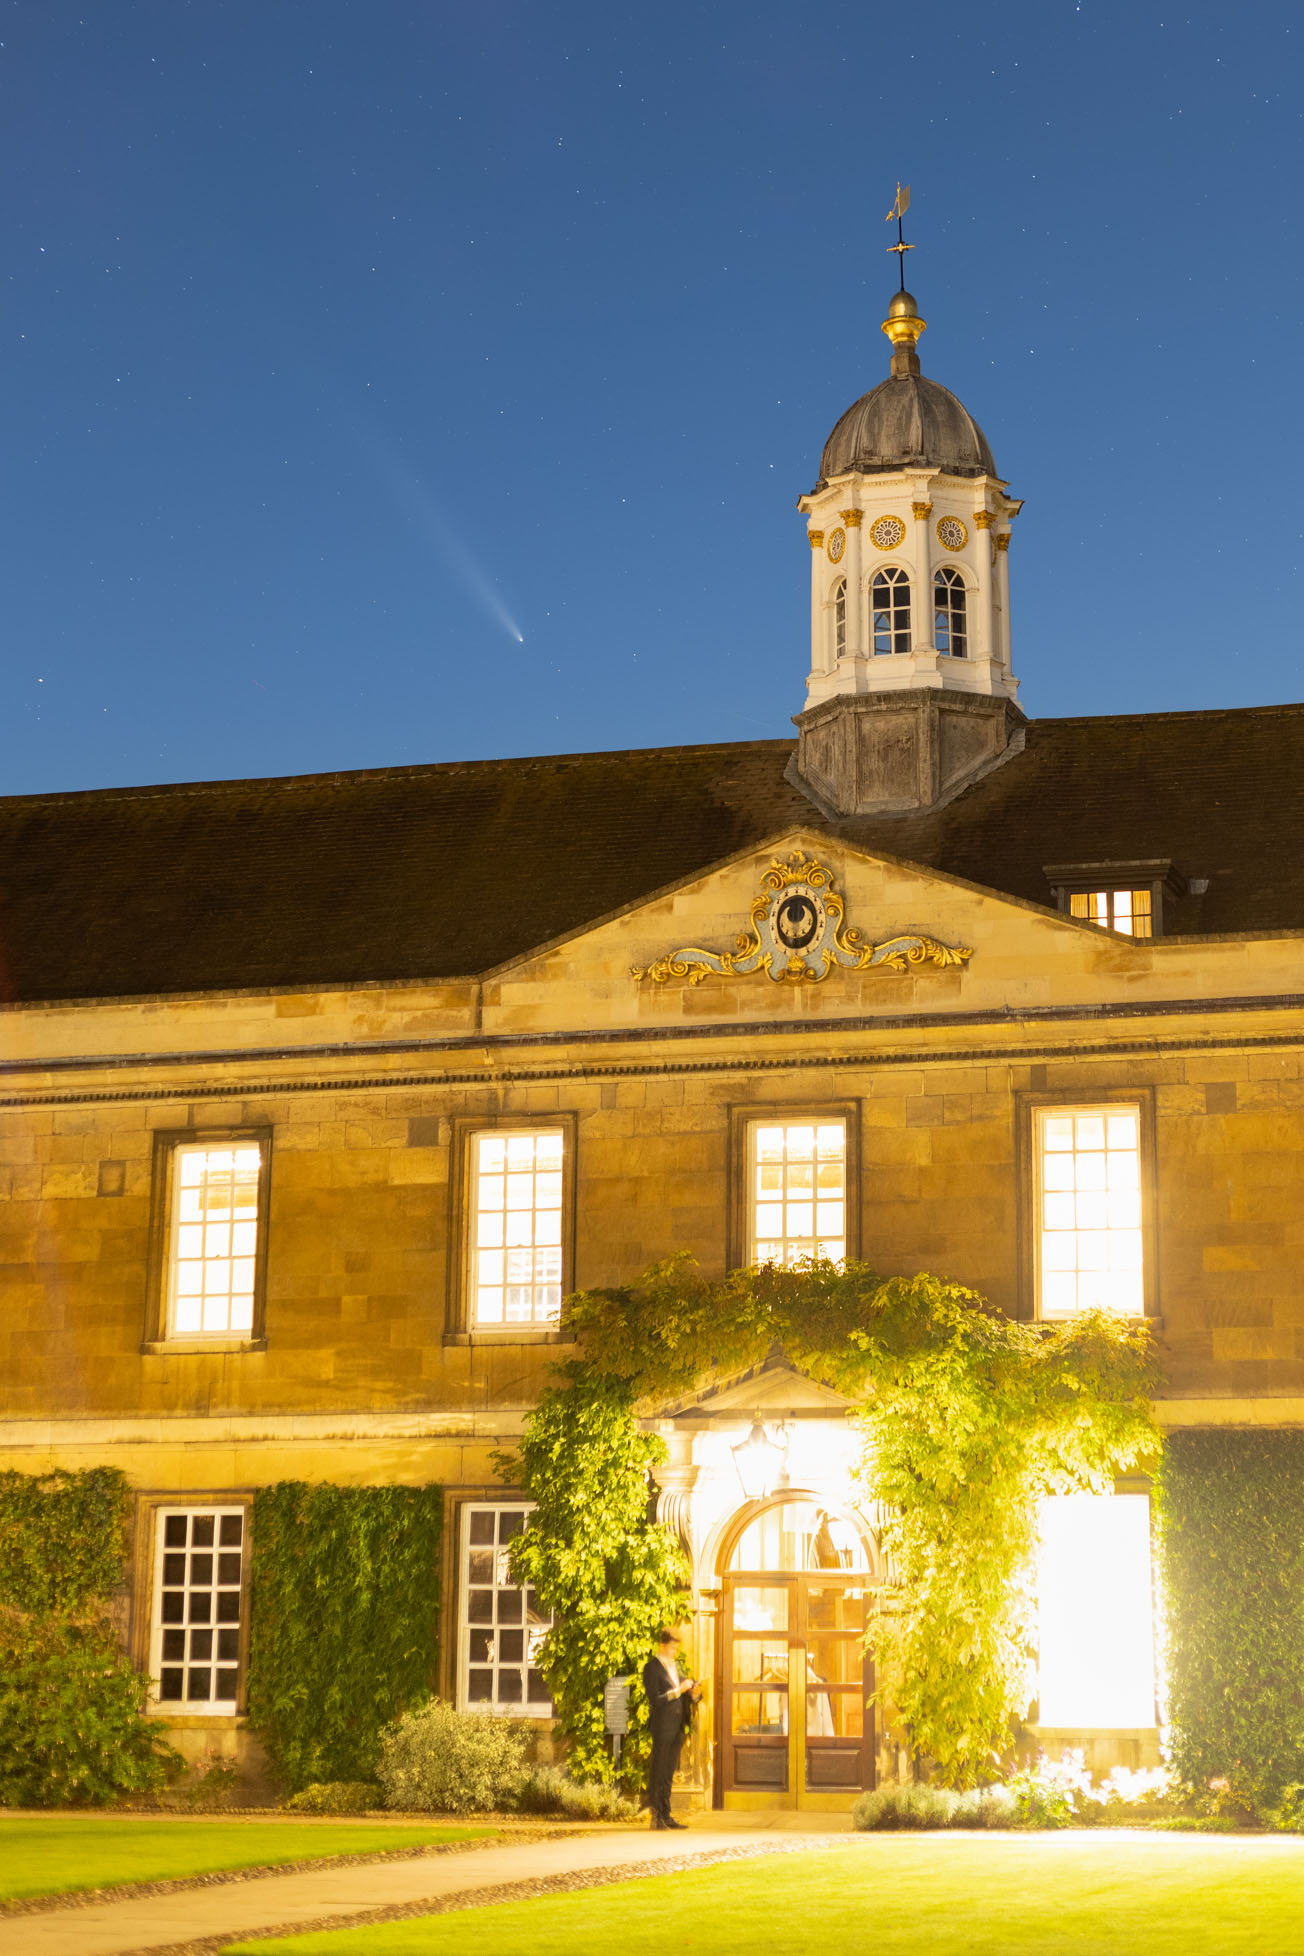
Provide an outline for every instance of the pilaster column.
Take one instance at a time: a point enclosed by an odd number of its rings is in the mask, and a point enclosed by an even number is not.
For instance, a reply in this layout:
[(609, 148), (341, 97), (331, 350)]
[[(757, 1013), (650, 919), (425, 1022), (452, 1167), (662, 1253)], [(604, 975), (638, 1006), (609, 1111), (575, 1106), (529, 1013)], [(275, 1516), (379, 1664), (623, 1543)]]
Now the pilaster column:
[(1006, 531), (996, 536), (997, 562), (997, 581), (1000, 609), (999, 629), (1000, 633), (999, 658), (1007, 676), (1011, 669), (1011, 647), (1010, 624), (1008, 554), (1011, 538), (1010, 532)]
[(914, 524), (911, 542), (912, 573), (912, 650), (916, 652), (934, 650), (933, 637), (931, 522), (933, 507), (931, 500), (917, 500), (912, 501)]
[(994, 514), (985, 508), (975, 512), (974, 523), (978, 532), (975, 551), (976, 579), (976, 614), (972, 630), (973, 647), (972, 656), (1002, 667), (1004, 663), (993, 611), (993, 570), (994, 544), (990, 534)]
[(844, 561), (847, 590), (847, 621), (846, 654), (848, 660), (863, 657), (868, 649), (866, 636), (867, 616), (863, 579), (862, 526), (863, 510), (847, 509), (840, 512), (840, 518), (845, 527), (847, 540)]
[(825, 573), (829, 569), (824, 553), (825, 531), (821, 528), (810, 528), (808, 532), (811, 554), (812, 583), (811, 588), (811, 673), (827, 673), (832, 669), (833, 658), (825, 606)]

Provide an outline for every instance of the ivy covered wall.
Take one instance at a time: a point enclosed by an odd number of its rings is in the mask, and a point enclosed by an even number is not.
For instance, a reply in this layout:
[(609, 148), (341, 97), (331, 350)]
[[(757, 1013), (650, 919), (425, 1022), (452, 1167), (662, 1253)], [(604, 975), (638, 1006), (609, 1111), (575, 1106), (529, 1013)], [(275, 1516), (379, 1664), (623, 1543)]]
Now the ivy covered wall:
[(1234, 1793), (1251, 1809), (1273, 1804), (1286, 1784), (1304, 1781), (1304, 1431), (1205, 1429), (1170, 1434), (1158, 1481), (1158, 1513), (1166, 1610), (1172, 1762), (1184, 1782), (1202, 1787), (1212, 1778), (1227, 1779)]
[(290, 1791), (318, 1781), (365, 1780), (373, 1775), (381, 1729), (403, 1709), (433, 1691), (437, 1678), (442, 1492), (438, 1487), (360, 1487), (284, 1482), (258, 1490), (254, 1500), (251, 1547), (251, 1642), (248, 1687), (249, 1719)]

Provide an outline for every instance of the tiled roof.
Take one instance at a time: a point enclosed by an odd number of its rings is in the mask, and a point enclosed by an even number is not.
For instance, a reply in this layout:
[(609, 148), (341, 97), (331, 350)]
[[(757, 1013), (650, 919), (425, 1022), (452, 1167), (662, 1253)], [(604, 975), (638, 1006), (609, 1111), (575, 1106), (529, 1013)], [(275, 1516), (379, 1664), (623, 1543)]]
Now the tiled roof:
[(1304, 707), (1289, 707), (1031, 722), (1026, 747), (948, 806), (931, 814), (830, 825), (783, 775), (795, 743), (779, 741), (467, 763), (317, 776), (11, 798), (0, 802), (0, 984), (8, 1000), (42, 1000), (442, 977), (483, 972), (800, 823), (1038, 902), (1050, 902), (1045, 864), (1169, 858), (1187, 876), (1209, 878), (1208, 894), (1178, 902), (1167, 917), (1170, 931), (1252, 932), (1304, 926)]

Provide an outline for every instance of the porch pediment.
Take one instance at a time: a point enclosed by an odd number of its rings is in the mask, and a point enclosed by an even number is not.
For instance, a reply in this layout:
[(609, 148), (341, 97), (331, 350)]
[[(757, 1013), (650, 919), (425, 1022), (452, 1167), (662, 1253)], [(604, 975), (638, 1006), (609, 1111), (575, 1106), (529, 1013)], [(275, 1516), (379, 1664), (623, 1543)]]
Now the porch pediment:
[(759, 1416), (772, 1421), (782, 1418), (844, 1417), (855, 1403), (832, 1388), (810, 1377), (779, 1354), (757, 1367), (684, 1398), (661, 1412), (662, 1419), (694, 1424), (717, 1418), (736, 1420)]

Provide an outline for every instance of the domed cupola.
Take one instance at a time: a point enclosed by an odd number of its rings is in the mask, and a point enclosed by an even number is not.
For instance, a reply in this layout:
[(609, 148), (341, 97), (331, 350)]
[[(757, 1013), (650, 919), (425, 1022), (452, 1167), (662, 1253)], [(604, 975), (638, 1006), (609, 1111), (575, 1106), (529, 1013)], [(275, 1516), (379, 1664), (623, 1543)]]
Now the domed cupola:
[(1008, 547), (1021, 502), (1008, 496), (983, 430), (953, 393), (921, 373), (917, 344), (927, 325), (905, 286), (893, 296), (883, 328), (892, 345), (889, 376), (844, 412), (824, 445), (816, 487), (797, 504), (807, 518), (811, 557), (812, 657), (795, 771), (800, 783), (829, 813), (905, 812), (951, 799), (1022, 737), (1023, 720), (1010, 663)]
[[(921, 467), (960, 477), (996, 477), (996, 466), (985, 434), (959, 400), (945, 386), (922, 375), (913, 342), (894, 355), (891, 375), (852, 405), (838, 421), (823, 449), (817, 488), (824, 488), (832, 479), (850, 473), (875, 474)], [(896, 321), (908, 321), (923, 331), (913, 296), (903, 289), (893, 297), (885, 330)]]

